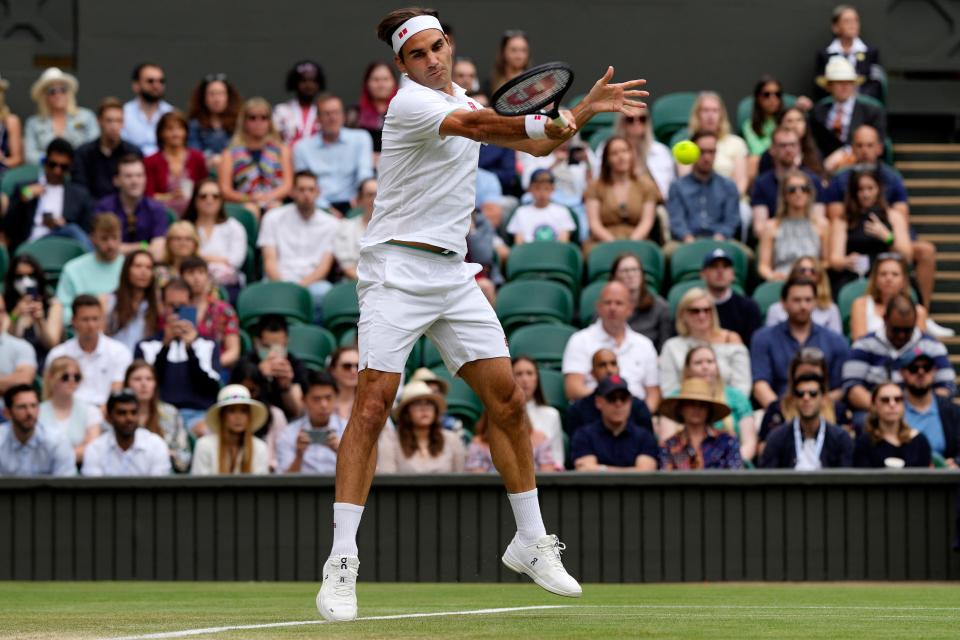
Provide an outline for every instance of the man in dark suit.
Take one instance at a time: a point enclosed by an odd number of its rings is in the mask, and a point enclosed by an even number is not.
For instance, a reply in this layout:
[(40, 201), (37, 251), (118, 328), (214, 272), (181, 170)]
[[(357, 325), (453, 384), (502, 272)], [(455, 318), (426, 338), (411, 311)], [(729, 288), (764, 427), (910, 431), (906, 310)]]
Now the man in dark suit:
[[(881, 80), (885, 77), (885, 72), (879, 63), (879, 53), (876, 48), (868, 45), (860, 38), (860, 19), (856, 9), (848, 5), (839, 5), (832, 13), (832, 32), (836, 37), (828, 46), (817, 53), (815, 75), (822, 75), (831, 57), (838, 55), (845, 57), (855, 69), (858, 75), (864, 77), (865, 81), (860, 89), (860, 93), (883, 101)], [(821, 90), (817, 97), (823, 97), (827, 94)]]
[(90, 229), (93, 211), (93, 203), (87, 190), (79, 185), (66, 182), (72, 166), (74, 151), (70, 143), (57, 137), (47, 146), (42, 175), (36, 183), (25, 183), (17, 185), (11, 198), (10, 207), (1, 224), (7, 239), (8, 250), (12, 254), (20, 244), (50, 235), (71, 238), (78, 241), (89, 251), (93, 249), (88, 233)]
[(810, 115), (810, 126), (816, 142), (825, 158), (838, 149), (850, 145), (853, 132), (862, 125), (869, 125), (876, 129), (881, 140), (885, 139), (886, 131), (886, 119), (884, 111), (856, 99), (856, 86), (863, 83), (863, 78), (857, 74), (853, 66), (842, 56), (834, 56), (827, 64), (825, 75), (817, 81), (831, 93), (832, 101), (822, 102), (815, 105)]
[(822, 417), (821, 412), (827, 393), (827, 380), (816, 374), (802, 374), (795, 379), (792, 395), (796, 418), (773, 430), (768, 437), (758, 465), (762, 468), (789, 468), (806, 471), (837, 467), (852, 467), (853, 441), (844, 430), (829, 423)]

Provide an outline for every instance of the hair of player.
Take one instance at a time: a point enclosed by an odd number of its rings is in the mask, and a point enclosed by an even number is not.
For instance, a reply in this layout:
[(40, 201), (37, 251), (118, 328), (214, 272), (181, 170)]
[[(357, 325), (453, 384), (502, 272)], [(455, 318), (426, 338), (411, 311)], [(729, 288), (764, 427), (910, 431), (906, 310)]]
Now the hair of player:
[[(390, 12), (383, 17), (379, 23), (376, 31), (378, 39), (392, 48), (392, 37), (395, 31), (405, 22), (410, 19), (418, 16), (427, 15), (438, 18), (440, 14), (434, 9), (419, 7), (408, 7), (394, 10)], [(401, 61), (404, 59), (402, 51), (397, 54)]]

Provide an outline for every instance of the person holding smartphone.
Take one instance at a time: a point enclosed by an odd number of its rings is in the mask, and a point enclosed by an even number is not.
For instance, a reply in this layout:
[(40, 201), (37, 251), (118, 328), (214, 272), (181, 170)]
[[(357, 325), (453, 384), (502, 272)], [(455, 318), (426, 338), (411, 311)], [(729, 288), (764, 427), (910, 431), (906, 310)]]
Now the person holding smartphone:
[(333, 475), (336, 470), (336, 458), (341, 436), (346, 426), (346, 421), (335, 412), (337, 385), (333, 377), (326, 371), (312, 371), (307, 374), (304, 392), (305, 415), (286, 426), (277, 442), (277, 469), (283, 473), (304, 473)]
[(265, 390), (265, 396), (270, 405), (281, 408), (288, 419), (298, 418), (303, 412), (303, 388), (306, 377), (306, 368), (298, 358), (288, 352), (287, 346), (289, 339), (287, 320), (281, 315), (265, 315), (258, 320), (253, 332), (254, 349), (244, 355), (240, 362), (250, 362), (256, 365), (269, 384)]

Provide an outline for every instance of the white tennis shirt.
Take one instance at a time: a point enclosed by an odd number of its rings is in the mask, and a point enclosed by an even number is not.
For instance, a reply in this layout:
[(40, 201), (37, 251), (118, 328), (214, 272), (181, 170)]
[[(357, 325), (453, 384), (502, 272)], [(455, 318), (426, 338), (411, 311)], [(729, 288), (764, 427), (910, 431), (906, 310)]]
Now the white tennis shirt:
[(462, 256), (467, 253), (466, 240), (474, 207), (476, 180), (480, 143), (460, 136), (441, 137), (439, 130), (441, 123), (450, 112), (461, 109), (480, 110), (481, 106), (465, 96), (466, 91), (454, 83), (454, 96), (423, 86), (404, 75), (401, 79), (400, 89), (390, 103), (384, 122), (382, 151), (379, 164), (378, 192), (371, 221), (361, 242), (363, 249), (392, 239), (425, 243), (451, 250)]

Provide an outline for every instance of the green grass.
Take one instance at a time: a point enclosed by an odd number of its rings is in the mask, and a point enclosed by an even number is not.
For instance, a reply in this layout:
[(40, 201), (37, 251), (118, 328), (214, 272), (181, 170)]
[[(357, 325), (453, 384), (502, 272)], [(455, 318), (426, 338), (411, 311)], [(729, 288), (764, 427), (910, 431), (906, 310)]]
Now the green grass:
[[(585, 585), (585, 596), (577, 601), (555, 597), (530, 584), (480, 585), (456, 584), (360, 584), (361, 616), (369, 616), (541, 605), (571, 605), (567, 608), (482, 615), (354, 622), (347, 624), (302, 625), (256, 630), (239, 630), (191, 637), (220, 639), (232, 638), (497, 638), (732, 638), (957, 638), (960, 627), (960, 586), (914, 583)], [(313, 604), (317, 585), (306, 583), (6, 583), (0, 583), (0, 638), (103, 638), (203, 628), (319, 619)]]

